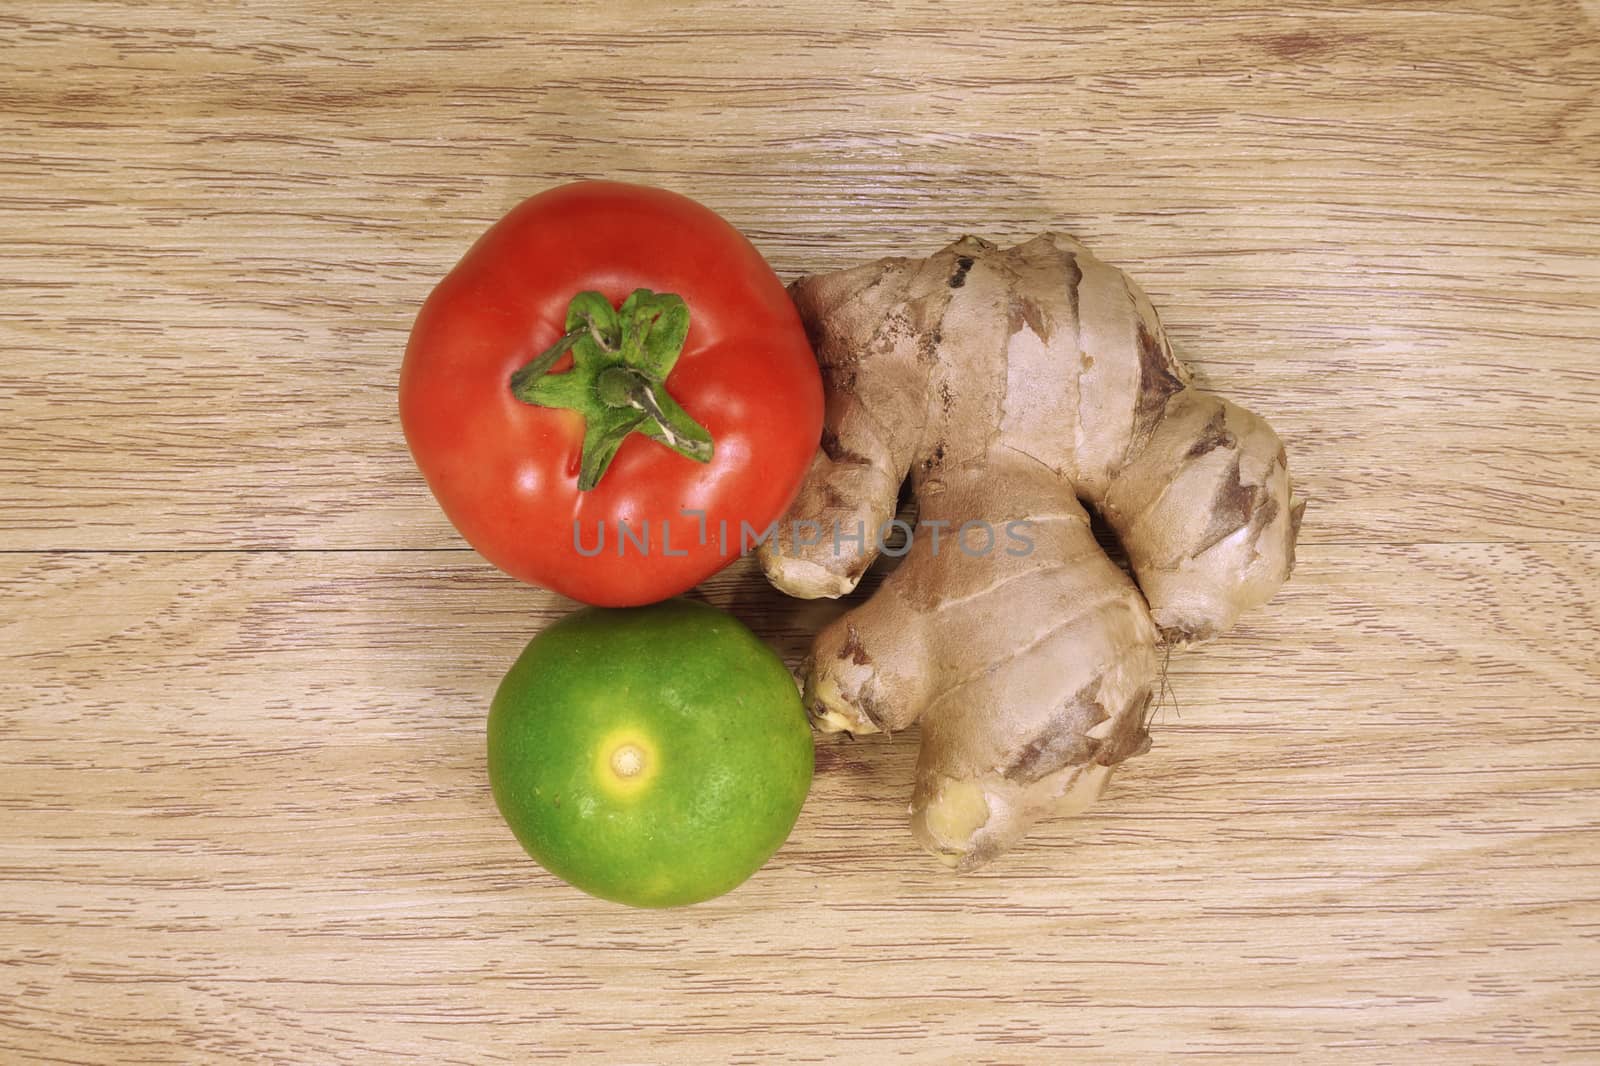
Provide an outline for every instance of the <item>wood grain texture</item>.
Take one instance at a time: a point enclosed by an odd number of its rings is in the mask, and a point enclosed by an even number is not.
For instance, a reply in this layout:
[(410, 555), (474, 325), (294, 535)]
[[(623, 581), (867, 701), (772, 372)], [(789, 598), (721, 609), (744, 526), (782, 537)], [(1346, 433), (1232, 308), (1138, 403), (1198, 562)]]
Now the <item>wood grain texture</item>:
[[(31, 1063), (949, 1062), (1198, 1061), (1580, 1062), (1600, 1057), (1600, 348), (1600, 10), (1590, 3), (819, 3), (385, 5), (49, 3), (0, 10), (0, 501), (0, 1061)], [(928, 253), (963, 231), (1011, 241), (1051, 227), (1075, 233), (1144, 283), (1201, 380), (1272, 419), (1311, 502), (1294, 582), (1226, 641), (1174, 657), (1155, 743), (1087, 817), (1042, 826), (1021, 849), (975, 877), (951, 878), (915, 849), (904, 824), (914, 738), (819, 741), (817, 785), (789, 845), (735, 894), (683, 912), (629, 912), (569, 891), (524, 858), (494, 812), (483, 775), (483, 718), (489, 694), (524, 640), (571, 605), (503, 578), (460, 545), (414, 473), (394, 419), (394, 375), (415, 306), (482, 228), (525, 195), (583, 175), (645, 181), (689, 192), (743, 227), (786, 278), (891, 253)], [(795, 660), (835, 606), (784, 600), (742, 563), (703, 589)]]

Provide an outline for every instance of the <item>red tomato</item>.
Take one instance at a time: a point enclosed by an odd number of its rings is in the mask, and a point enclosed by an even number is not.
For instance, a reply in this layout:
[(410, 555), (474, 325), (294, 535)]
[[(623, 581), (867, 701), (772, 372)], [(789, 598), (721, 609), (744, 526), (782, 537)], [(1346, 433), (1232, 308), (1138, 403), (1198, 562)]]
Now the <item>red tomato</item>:
[[(823, 403), (819, 371), (799, 317), (778, 277), (744, 236), (708, 208), (665, 190), (606, 182), (584, 182), (549, 190), (522, 203), (483, 235), (424, 302), (410, 337), (400, 378), (399, 413), (411, 453), (446, 514), (465, 539), (495, 565), (518, 578), (598, 606), (628, 606), (663, 600), (687, 590), (739, 556), (742, 529), (763, 532), (789, 505), (819, 442)], [(578, 345), (538, 379), (549, 390), (599, 395), (573, 376), (593, 358), (619, 359), (616, 332), (585, 350), (584, 323), (568, 313), (579, 293), (597, 293), (614, 309), (640, 289), (681, 297), (689, 318), (680, 356), (652, 391), (634, 370), (622, 375), (670, 408), (675, 400), (692, 438), (703, 427), (711, 442), (680, 441), (684, 455), (662, 441), (680, 438), (648, 418), (640, 402), (612, 395), (591, 415), (520, 400), (510, 385), (513, 375), (560, 342)], [(586, 427), (613, 418), (646, 420), (626, 436), (594, 488), (578, 488)]]

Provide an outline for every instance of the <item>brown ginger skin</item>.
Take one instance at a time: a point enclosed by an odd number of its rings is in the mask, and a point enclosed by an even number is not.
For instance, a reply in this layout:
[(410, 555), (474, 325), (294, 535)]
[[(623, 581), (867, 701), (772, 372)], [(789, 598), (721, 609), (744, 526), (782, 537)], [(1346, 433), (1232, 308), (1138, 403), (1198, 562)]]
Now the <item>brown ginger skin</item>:
[[(1246, 410), (1190, 387), (1190, 372), (1172, 355), (1156, 313), (1141, 289), (1068, 236), (1048, 234), (1008, 250), (969, 236), (924, 260), (892, 259), (796, 282), (791, 291), (816, 347), (828, 394), (823, 442), (798, 497), (760, 558), (772, 584), (794, 596), (835, 597), (852, 590), (875, 558), (907, 476), (918, 501), (919, 526), (909, 553), (872, 598), (818, 634), (805, 683), (813, 720), (824, 730), (891, 731), (921, 721), (922, 747), (911, 810), (914, 831), (927, 848), (958, 869), (973, 869), (1006, 849), (1042, 814), (1078, 811), (1098, 797), (1116, 763), (1146, 750), (1159, 638), (1187, 644), (1216, 636), (1273, 595), (1290, 573), (1298, 521), (1282, 446), (1269, 425)], [(1107, 559), (1094, 539), (1084, 504), (1096, 510), (1121, 539), (1138, 585)], [(822, 536), (793, 536), (797, 523), (815, 523)]]

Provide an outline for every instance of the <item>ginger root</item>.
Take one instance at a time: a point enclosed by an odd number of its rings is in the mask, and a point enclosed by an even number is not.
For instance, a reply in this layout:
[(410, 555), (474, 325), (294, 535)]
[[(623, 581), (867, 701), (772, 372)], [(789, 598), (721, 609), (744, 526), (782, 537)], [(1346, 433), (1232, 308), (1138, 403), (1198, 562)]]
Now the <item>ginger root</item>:
[[(1131, 280), (1065, 235), (1048, 234), (1008, 250), (969, 236), (924, 260), (896, 258), (798, 281), (790, 288), (822, 364), (828, 402), (822, 444), (791, 511), (761, 548), (761, 563), (774, 586), (800, 598), (837, 597), (852, 590), (877, 556), (907, 476), (918, 504), (918, 523), (906, 556), (872, 597), (818, 634), (806, 670), (807, 705), (819, 728), (860, 734), (921, 725), (922, 745), (911, 808), (913, 831), (926, 848), (959, 870), (979, 867), (1013, 844), (1041, 814), (1078, 812), (1099, 797), (1116, 763), (1146, 751), (1160, 639), (1183, 645), (1215, 637), (1272, 596), (1289, 575), (1302, 506), (1293, 502), (1284, 451), (1273, 429), (1250, 412), (1190, 386), (1190, 372), (1174, 357), (1150, 300)], [(1085, 504), (1097, 511), (1121, 541), (1137, 584), (1107, 557), (1093, 536)]]

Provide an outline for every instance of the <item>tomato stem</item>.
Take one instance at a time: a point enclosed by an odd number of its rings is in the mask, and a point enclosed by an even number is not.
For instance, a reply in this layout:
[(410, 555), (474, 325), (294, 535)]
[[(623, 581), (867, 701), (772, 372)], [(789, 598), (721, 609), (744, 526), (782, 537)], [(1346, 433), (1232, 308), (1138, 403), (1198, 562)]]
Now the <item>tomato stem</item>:
[[(578, 487), (585, 491), (597, 485), (623, 442), (636, 431), (692, 460), (709, 463), (714, 451), (713, 438), (666, 392), (665, 381), (680, 356), (689, 326), (689, 310), (680, 296), (641, 289), (631, 293), (618, 309), (600, 294), (589, 290), (575, 295), (568, 307), (565, 333), (553, 345), (512, 374), (509, 387), (518, 400), (533, 405), (578, 411), (586, 419)], [(573, 357), (573, 368), (557, 375), (549, 372), (568, 351)]]

